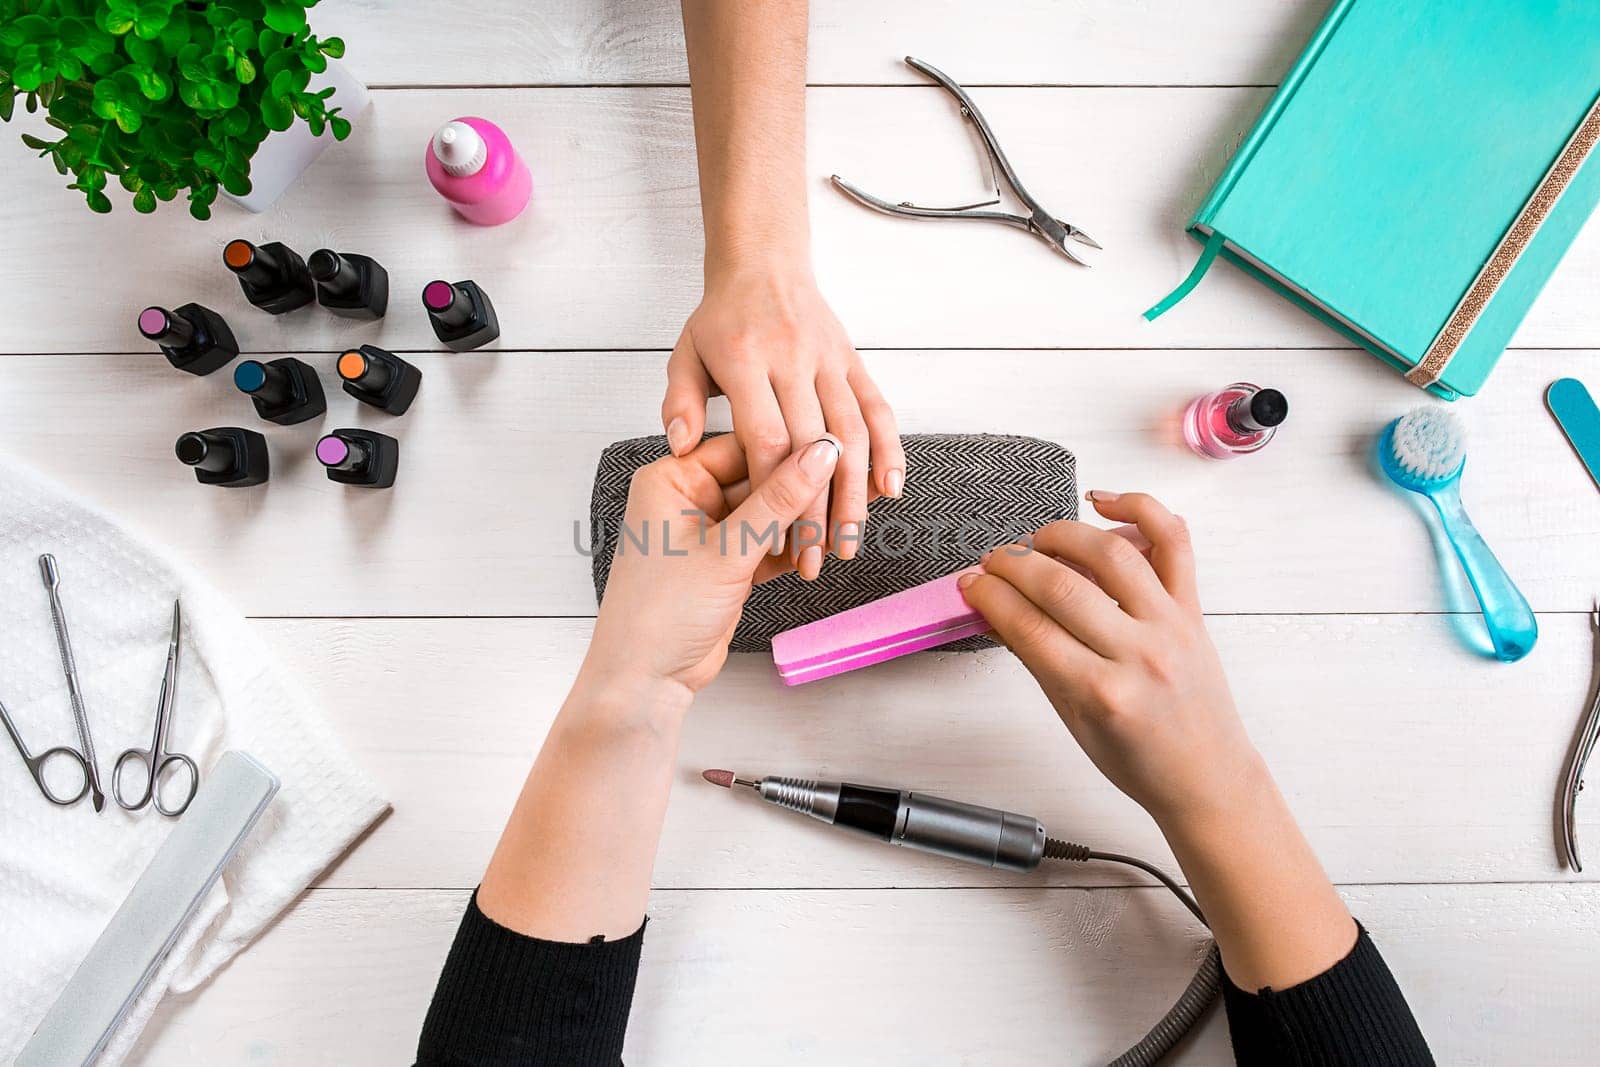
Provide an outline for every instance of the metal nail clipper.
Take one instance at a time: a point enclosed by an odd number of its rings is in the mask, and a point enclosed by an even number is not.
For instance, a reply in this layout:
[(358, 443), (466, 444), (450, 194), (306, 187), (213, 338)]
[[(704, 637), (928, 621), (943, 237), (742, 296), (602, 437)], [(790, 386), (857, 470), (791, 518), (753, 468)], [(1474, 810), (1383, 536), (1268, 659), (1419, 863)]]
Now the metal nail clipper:
[[(907, 201), (892, 203), (867, 193), (836, 174), (831, 177), (833, 184), (848, 196), (867, 207), (885, 214), (907, 218), (962, 219), (997, 222), (1026, 230), (1075, 263), (1090, 265), (1071, 248), (1072, 242), (1097, 249), (1102, 247), (1083, 231), (1053, 216), (1030, 195), (1017, 176), (984, 116), (963, 88), (949, 77), (926, 62), (907, 55), (905, 62), (949, 92), (959, 104), (962, 117), (972, 123), (981, 137), (989, 159), (996, 198), (983, 202), (944, 208), (919, 206)], [(985, 209), (1001, 203), (1000, 179), (1002, 175), (1011, 190), (1030, 214), (1025, 215)]]
[[(1583, 871), (1576, 840), (1575, 807), (1577, 798), (1584, 785), (1583, 778), (1585, 767), (1600, 737), (1600, 691), (1597, 691), (1584, 720), (1580, 739), (1567, 770), (1560, 807), (1563, 836), (1567, 862), (1575, 872)], [(1595, 634), (1595, 665), (1600, 669), (1600, 601), (1597, 602), (1591, 614), (1591, 624)]]

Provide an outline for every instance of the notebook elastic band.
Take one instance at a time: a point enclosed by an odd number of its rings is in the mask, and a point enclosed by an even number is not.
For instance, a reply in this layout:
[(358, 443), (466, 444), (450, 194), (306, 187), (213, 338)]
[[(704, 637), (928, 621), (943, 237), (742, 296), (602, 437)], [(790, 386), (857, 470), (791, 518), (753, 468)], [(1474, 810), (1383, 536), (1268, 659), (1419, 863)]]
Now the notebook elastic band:
[(1152, 321), (1169, 310), (1191, 292), (1209, 269), (1227, 240), (1220, 232), (1213, 231), (1207, 240), (1202, 252), (1188, 276), (1170, 293), (1157, 304), (1144, 312), (1143, 318)]
[(1452, 359), (1503, 281), (1510, 273), (1600, 138), (1600, 96), (1591, 108), (1541, 181), (1430, 345), (1423, 359), (1405, 375), (1413, 384), (1426, 388), (1438, 382)]

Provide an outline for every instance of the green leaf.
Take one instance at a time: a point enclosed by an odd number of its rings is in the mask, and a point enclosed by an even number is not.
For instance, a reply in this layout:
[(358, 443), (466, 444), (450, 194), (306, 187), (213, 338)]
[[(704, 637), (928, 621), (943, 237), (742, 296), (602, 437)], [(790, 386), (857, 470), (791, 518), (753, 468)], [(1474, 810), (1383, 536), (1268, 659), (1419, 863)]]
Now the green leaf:
[(343, 141), (350, 135), (352, 128), (350, 122), (341, 116), (330, 116), (328, 120), (331, 131), (336, 140)]
[(327, 58), (319, 52), (312, 50), (303, 54), (303, 62), (306, 69), (312, 72), (320, 73), (326, 70), (328, 63)]
[(222, 186), (227, 192), (236, 197), (248, 196), (252, 189), (252, 185), (245, 172), (230, 169), (221, 174)]
[(328, 57), (337, 59), (345, 56), (345, 42), (340, 38), (336, 36), (323, 39), (319, 46), (321, 52)]
[(306, 116), (308, 127), (313, 136), (319, 137), (323, 134), (326, 127), (326, 120), (323, 114), (314, 112)]
[(134, 20), (132, 14), (118, 12), (112, 8), (97, 10), (96, 17), (97, 25), (107, 32), (117, 36), (125, 35), (134, 28)]
[(162, 46), (155, 41), (142, 38), (133, 34), (124, 38), (124, 47), (129, 57), (136, 63), (143, 66), (154, 68), (166, 66), (167, 62)]
[(42, 151), (48, 151), (54, 148), (54, 142), (48, 142), (31, 134), (25, 133), (21, 135), (22, 142), (29, 148)]
[(268, 96), (261, 101), (261, 118), (269, 130), (278, 131), (287, 130), (292, 125), (294, 117), (289, 105), (280, 97)]
[(148, 40), (153, 40), (158, 38), (170, 19), (170, 14), (165, 11), (153, 13), (148, 13), (141, 9), (141, 13), (133, 20), (133, 31), (138, 37)]
[(263, 21), (265, 25), (281, 33), (294, 35), (303, 31), (307, 24), (305, 9), (301, 5), (283, 0), (266, 0)]
[(62, 153), (58, 150), (52, 154), (52, 161), (59, 174), (65, 176), (68, 172), (68, 167), (65, 159)]
[(239, 55), (235, 65), (236, 77), (241, 84), (250, 84), (255, 80), (257, 72), (254, 63), (245, 55)]
[(139, 189), (133, 196), (132, 205), (137, 212), (147, 214), (154, 212), (157, 206), (157, 199), (153, 190), (147, 186)]
[(146, 67), (129, 67), (130, 75), (136, 80), (144, 97), (152, 101), (160, 101), (166, 99), (172, 92), (171, 82), (163, 75), (157, 71)]
[(16, 88), (26, 93), (30, 93), (36, 90), (42, 84), (44, 76), (43, 68), (35, 63), (26, 67), (20, 66), (12, 71), (12, 80)]
[(222, 153), (212, 148), (203, 148), (195, 151), (192, 157), (195, 165), (213, 173), (219, 173), (224, 167), (224, 157)]
[(70, 53), (63, 53), (57, 57), (57, 72), (59, 76), (72, 81), (80, 80), (84, 73), (84, 65), (82, 61)]
[(163, 30), (159, 38), (164, 51), (169, 54), (175, 54), (190, 41), (190, 33), (189, 20), (185, 18), (176, 18), (171, 20)]
[(189, 210), (192, 217), (200, 221), (205, 221), (210, 219), (211, 213), (209, 206), (197, 201), (191, 202)]
[(86, 193), (87, 203), (91, 210), (97, 213), (106, 214), (112, 212), (112, 203), (103, 192), (93, 191)]
[(20, 24), (20, 22), (0, 26), (0, 46), (11, 49), (19, 47), (26, 39), (26, 35)]
[(15, 91), (11, 85), (0, 85), (0, 120), (9, 122), (14, 114), (15, 100)]
[(227, 136), (236, 138), (241, 136), (248, 130), (250, 123), (250, 116), (244, 110), (232, 110), (222, 119), (222, 130)]
[(142, 125), (143, 119), (141, 114), (136, 110), (130, 107), (119, 105), (114, 116), (117, 126), (124, 132), (130, 134), (136, 133)]

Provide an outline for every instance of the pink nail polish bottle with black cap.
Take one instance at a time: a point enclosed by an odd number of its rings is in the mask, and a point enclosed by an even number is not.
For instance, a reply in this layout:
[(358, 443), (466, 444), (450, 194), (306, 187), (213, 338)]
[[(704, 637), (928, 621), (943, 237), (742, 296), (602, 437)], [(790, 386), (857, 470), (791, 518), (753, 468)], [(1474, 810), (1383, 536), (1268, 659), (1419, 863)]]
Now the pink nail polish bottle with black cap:
[(1240, 382), (1195, 399), (1184, 411), (1182, 423), (1185, 442), (1196, 454), (1209, 459), (1223, 460), (1258, 451), (1272, 439), (1278, 426), (1287, 418), (1288, 406), (1285, 396), (1277, 390)]

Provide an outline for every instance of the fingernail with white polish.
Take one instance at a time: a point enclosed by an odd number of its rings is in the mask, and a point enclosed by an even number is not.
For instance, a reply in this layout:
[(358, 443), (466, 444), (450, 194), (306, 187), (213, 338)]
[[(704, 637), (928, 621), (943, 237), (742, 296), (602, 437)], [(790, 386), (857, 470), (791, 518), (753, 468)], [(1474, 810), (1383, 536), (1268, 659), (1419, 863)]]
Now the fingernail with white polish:
[(821, 438), (808, 447), (799, 461), (802, 472), (815, 479), (823, 477), (832, 471), (840, 456), (839, 444), (831, 438)]
[(689, 446), (688, 438), (689, 434), (687, 424), (682, 417), (675, 417), (670, 422), (666, 431), (669, 446), (674, 455), (681, 455)]

